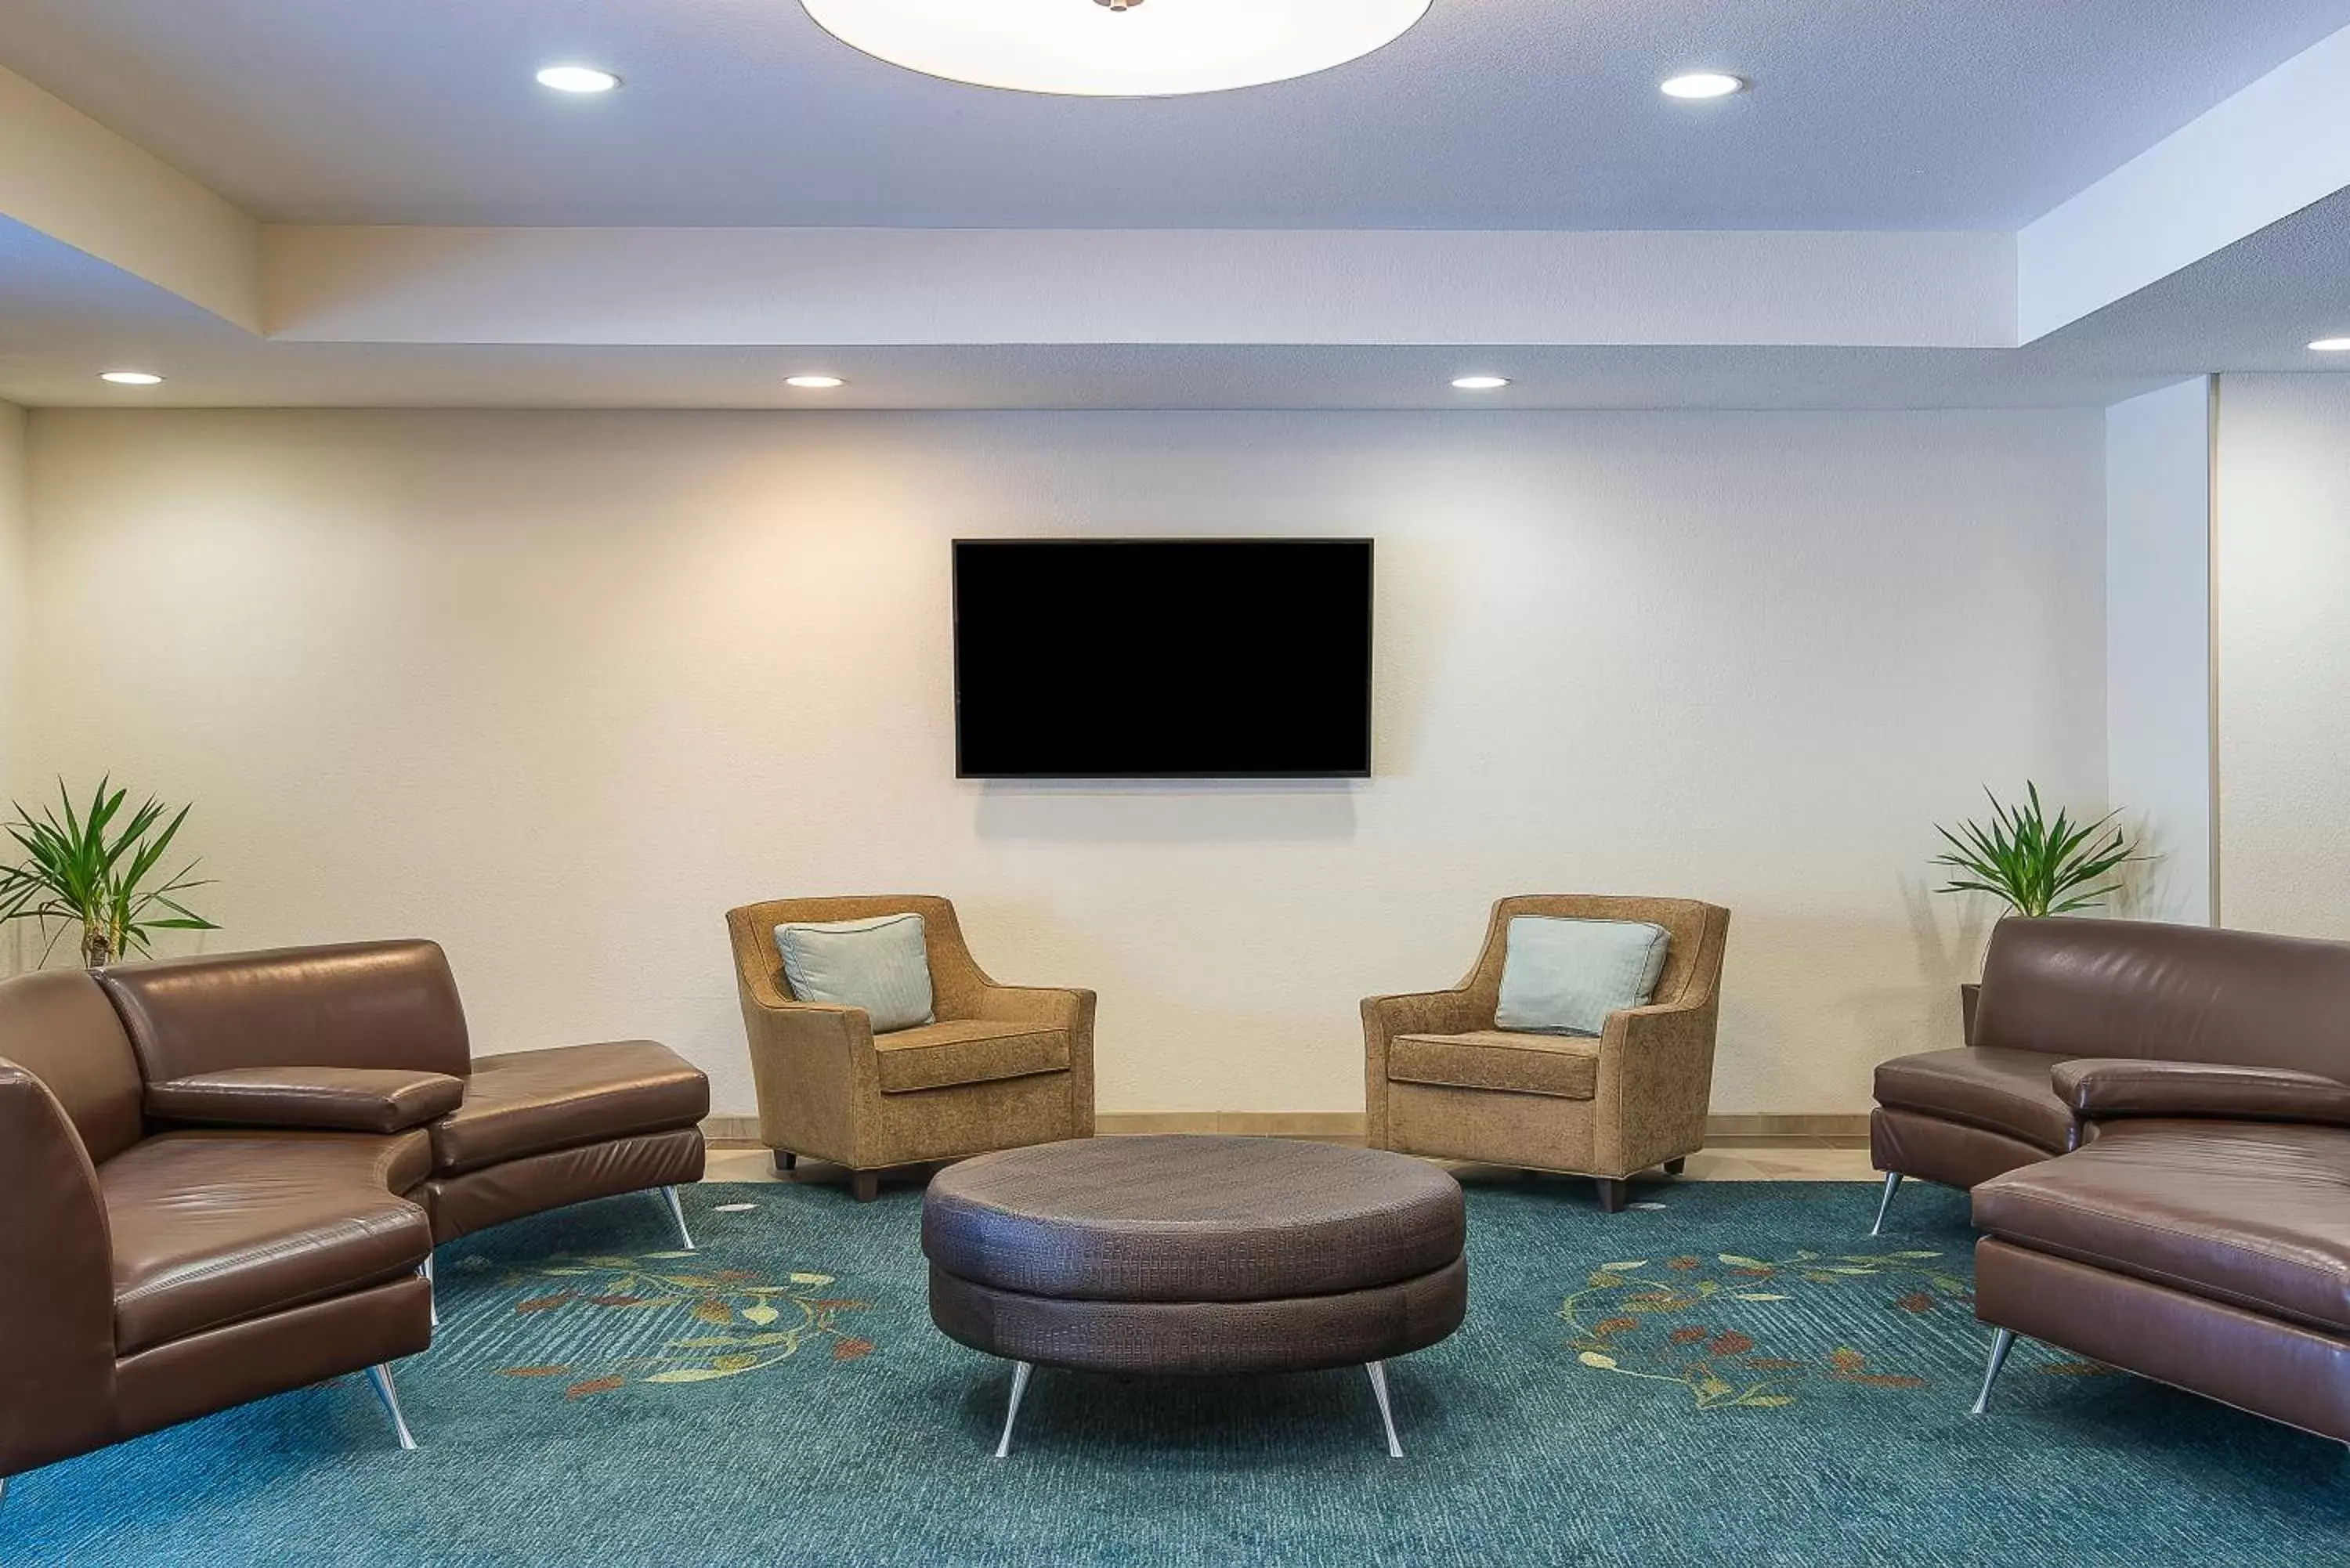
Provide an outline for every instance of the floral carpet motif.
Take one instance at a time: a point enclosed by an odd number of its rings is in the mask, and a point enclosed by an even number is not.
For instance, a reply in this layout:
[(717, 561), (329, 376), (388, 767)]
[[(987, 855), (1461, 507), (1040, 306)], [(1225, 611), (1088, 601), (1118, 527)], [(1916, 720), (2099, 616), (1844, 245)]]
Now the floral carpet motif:
[[(509, 1269), (497, 1279), (500, 1290), (522, 1295), (510, 1309), (518, 1315), (560, 1313), (627, 1313), (675, 1322), (679, 1334), (652, 1354), (502, 1366), (497, 1371), (514, 1378), (568, 1379), (565, 1396), (573, 1400), (619, 1389), (633, 1381), (667, 1386), (702, 1383), (770, 1369), (791, 1358), (811, 1341), (828, 1342), (833, 1360), (852, 1361), (871, 1353), (874, 1344), (842, 1328), (839, 1314), (865, 1311), (868, 1302), (816, 1293), (836, 1282), (832, 1274), (801, 1271), (774, 1283), (754, 1270), (726, 1267), (701, 1272), (696, 1251), (665, 1251), (629, 1256), (561, 1256)], [(477, 1255), (464, 1261), (467, 1273), (490, 1270), (489, 1261)]]
[[(1935, 1378), (1913, 1367), (1887, 1372), (1872, 1363), (1871, 1353), (1850, 1343), (1816, 1344), (1824, 1324), (1851, 1339), (1866, 1340), (1870, 1326), (1887, 1324), (1884, 1309), (1916, 1316), (1953, 1310), (1971, 1314), (1972, 1287), (1943, 1251), (1910, 1249), (1836, 1256), (1801, 1248), (1776, 1261), (1731, 1252), (1605, 1262), (1561, 1306), (1580, 1366), (1593, 1370), (1681, 1387), (1699, 1411), (1738, 1407), (1775, 1409), (1795, 1405), (1806, 1380), (1877, 1389), (1921, 1390), (1935, 1386)], [(2110, 1370), (2088, 1362), (2057, 1361), (2038, 1369), (2046, 1375), (2095, 1376)], [(1906, 1335), (1883, 1336), (1902, 1345)]]

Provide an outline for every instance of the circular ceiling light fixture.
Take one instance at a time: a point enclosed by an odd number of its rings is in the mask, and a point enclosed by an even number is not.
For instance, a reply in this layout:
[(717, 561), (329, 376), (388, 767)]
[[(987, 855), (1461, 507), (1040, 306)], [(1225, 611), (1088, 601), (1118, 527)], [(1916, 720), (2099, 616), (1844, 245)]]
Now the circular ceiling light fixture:
[(811, 18), (840, 41), (891, 64), (949, 80), (1012, 90), (1094, 97), (1160, 97), (1218, 91), (1282, 81), (1332, 68), (1379, 50), (1409, 31), (1430, 9), (1430, 0), (1024, 0), (1015, 5), (974, 5), (972, 0), (801, 0)]
[(1672, 77), (1660, 83), (1660, 89), (1666, 96), (1679, 99), (1695, 100), (1713, 99), (1732, 96), (1745, 89), (1749, 84), (1742, 78), (1730, 74), (1712, 72), (1697, 72)]
[(806, 374), (786, 377), (785, 385), (798, 389), (825, 390), (838, 389), (846, 384), (845, 379), (836, 376), (818, 374)]
[(1459, 390), (1474, 392), (1497, 390), (1505, 388), (1511, 384), (1508, 379), (1492, 375), (1471, 375), (1458, 378), (1450, 382), (1452, 388)]
[(541, 85), (554, 90), (575, 94), (595, 94), (611, 91), (621, 85), (620, 78), (613, 73), (600, 68), (579, 65), (556, 65), (541, 68), (534, 78)]
[(2324, 337), (2312, 342), (2308, 346), (2312, 351), (2322, 353), (2350, 353), (2350, 337)]
[(100, 372), (99, 379), (120, 386), (146, 387), (162, 384), (164, 378), (161, 375), (146, 371), (119, 369)]

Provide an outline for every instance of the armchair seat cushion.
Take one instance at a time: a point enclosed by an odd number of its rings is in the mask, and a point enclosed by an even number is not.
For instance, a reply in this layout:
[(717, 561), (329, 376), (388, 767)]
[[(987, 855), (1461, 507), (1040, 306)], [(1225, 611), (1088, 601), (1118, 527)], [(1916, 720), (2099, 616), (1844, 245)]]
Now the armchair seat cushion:
[(908, 1093), (1064, 1071), (1071, 1066), (1070, 1043), (1066, 1031), (1026, 1023), (975, 1020), (950, 1020), (874, 1036), (880, 1087), (884, 1094)]
[(476, 1058), (460, 1107), (431, 1127), (433, 1170), (443, 1177), (577, 1145), (696, 1126), (709, 1112), (707, 1077), (666, 1047), (648, 1041), (588, 1044)]
[(1388, 1050), (1388, 1076), (1390, 1081), (1509, 1092), (1578, 1100), (1592, 1100), (1596, 1091), (1600, 1041), (1592, 1038), (1484, 1030), (1455, 1034), (1406, 1034), (1396, 1037)]
[(421, 1131), (381, 1137), (340, 1133), (185, 1132), (147, 1139), (98, 1168), (111, 1237), (118, 1353), (126, 1355), (157, 1345), (389, 1281), (415, 1271), (431, 1252), (432, 1234), (423, 1210), (397, 1194), (424, 1179), (429, 1167), (428, 1137)]
[(2052, 1085), (2051, 1074), (2061, 1059), (2038, 1051), (1999, 1048), (1962, 1048), (1902, 1057), (1881, 1064), (1876, 1069), (1875, 1097), (1883, 1106), (1920, 1112), (2016, 1137), (2054, 1154), (2073, 1149), (2078, 1141), (2076, 1117)]

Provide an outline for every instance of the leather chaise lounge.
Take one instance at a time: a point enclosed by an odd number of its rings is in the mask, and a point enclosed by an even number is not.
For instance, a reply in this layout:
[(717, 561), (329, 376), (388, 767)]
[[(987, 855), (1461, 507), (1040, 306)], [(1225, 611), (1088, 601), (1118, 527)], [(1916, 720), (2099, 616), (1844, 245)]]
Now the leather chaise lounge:
[(1890, 1062), (1879, 1070), (1871, 1143), (1889, 1201), (1905, 1174), (1970, 1189), (1978, 1230), (1976, 1314), (1996, 1331), (1979, 1413), (2018, 1334), (2342, 1441), (2350, 1443), (2350, 944), (2143, 922), (2063, 919), (2004, 920), (1993, 938), (1970, 1046)]
[(239, 954), (30, 975), (0, 983), (0, 1490), (11, 1475), (250, 1400), (366, 1369), (406, 1447), (411, 1445), (385, 1366), (430, 1345), (434, 1320), (430, 1262), (435, 1245), (504, 1220), (590, 1199), (659, 1188), (683, 1235), (674, 1187), (702, 1175), (707, 1080), (660, 1044), (635, 1041), (474, 1058), (446, 957), (430, 941), (400, 941)]

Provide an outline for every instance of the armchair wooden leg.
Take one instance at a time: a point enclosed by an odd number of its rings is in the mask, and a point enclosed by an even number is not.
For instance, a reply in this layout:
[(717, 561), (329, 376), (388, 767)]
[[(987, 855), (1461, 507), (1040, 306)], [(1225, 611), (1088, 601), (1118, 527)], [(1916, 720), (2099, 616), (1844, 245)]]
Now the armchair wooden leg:
[(1622, 1212), (1627, 1203), (1628, 1195), (1628, 1182), (1621, 1179), (1599, 1178), (1596, 1179), (1600, 1207), (1606, 1213)]
[(774, 1168), (777, 1174), (789, 1174), (795, 1168), (797, 1155), (791, 1151), (777, 1149), (773, 1151)]
[(863, 1170), (852, 1172), (851, 1189), (854, 1199), (859, 1202), (870, 1202), (877, 1199), (879, 1191), (879, 1172)]
[(1686, 1157), (1680, 1157), (1665, 1162), (1663, 1168), (1668, 1175), (1678, 1177), (1684, 1174), (1686, 1167)]

